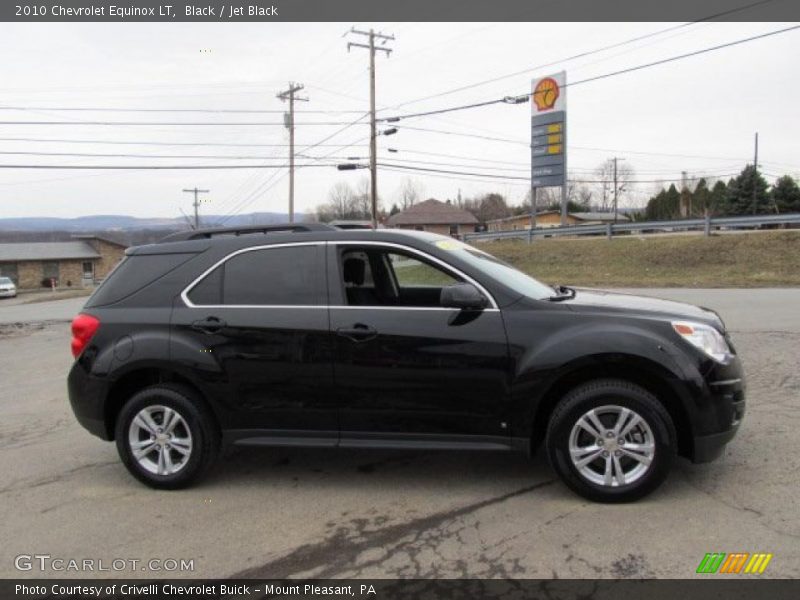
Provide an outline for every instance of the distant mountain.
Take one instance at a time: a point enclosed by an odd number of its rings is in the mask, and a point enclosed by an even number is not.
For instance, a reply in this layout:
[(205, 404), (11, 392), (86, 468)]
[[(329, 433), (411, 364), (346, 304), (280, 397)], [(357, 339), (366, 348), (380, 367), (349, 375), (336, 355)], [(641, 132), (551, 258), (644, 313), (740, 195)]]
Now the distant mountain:
[[(12, 231), (125, 231), (147, 229), (160, 229), (177, 230), (187, 228), (187, 221), (184, 217), (170, 218), (143, 218), (120, 215), (93, 215), (67, 219), (63, 218), (41, 217), (0, 218), (0, 230)], [(225, 222), (225, 226), (240, 226), (279, 223), (289, 221), (286, 213), (260, 212), (232, 216)], [(201, 226), (206, 227), (216, 226), (225, 217), (221, 215), (201, 215)], [(306, 215), (296, 214), (296, 221), (302, 221)]]

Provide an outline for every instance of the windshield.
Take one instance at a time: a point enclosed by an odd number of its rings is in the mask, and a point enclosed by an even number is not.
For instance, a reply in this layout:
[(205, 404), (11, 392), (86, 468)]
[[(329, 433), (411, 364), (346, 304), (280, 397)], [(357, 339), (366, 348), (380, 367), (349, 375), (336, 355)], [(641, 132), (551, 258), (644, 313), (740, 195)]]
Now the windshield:
[(498, 280), (515, 291), (532, 299), (547, 299), (554, 295), (553, 288), (542, 283), (508, 264), (485, 252), (474, 247), (452, 239), (439, 239), (433, 243), (440, 249), (452, 252), (462, 260), (491, 277)]
[(0, 277), (0, 284), (11, 284), (13, 283), (11, 279), (7, 277)]

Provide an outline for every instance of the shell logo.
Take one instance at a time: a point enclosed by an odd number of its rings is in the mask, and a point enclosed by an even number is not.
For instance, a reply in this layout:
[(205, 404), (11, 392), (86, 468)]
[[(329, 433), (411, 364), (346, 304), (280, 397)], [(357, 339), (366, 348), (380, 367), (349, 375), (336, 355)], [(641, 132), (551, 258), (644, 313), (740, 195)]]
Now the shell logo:
[(560, 89), (558, 83), (552, 77), (546, 77), (539, 81), (536, 86), (533, 93), (533, 100), (536, 105), (538, 111), (549, 110), (553, 108), (560, 94)]

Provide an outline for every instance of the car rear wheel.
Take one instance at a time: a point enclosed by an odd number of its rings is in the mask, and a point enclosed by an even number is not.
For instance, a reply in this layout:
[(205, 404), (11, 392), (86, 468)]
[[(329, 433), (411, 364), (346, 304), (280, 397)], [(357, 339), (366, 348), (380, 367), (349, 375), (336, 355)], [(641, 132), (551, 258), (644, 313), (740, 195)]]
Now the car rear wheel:
[(122, 461), (134, 477), (152, 487), (164, 489), (177, 489), (188, 486), (204, 474), (215, 458), (219, 444), (219, 437), (213, 419), (200, 398), (190, 388), (169, 384), (158, 384), (139, 391), (124, 405), (118, 417), (115, 432), (117, 448)]
[(553, 412), (548, 428), (546, 442), (548, 457), (552, 466), (567, 485), (579, 494), (591, 500), (603, 502), (627, 502), (641, 498), (656, 489), (666, 478), (676, 453), (676, 434), (672, 420), (663, 405), (651, 394), (642, 388), (623, 380), (605, 379), (586, 383), (568, 393)]

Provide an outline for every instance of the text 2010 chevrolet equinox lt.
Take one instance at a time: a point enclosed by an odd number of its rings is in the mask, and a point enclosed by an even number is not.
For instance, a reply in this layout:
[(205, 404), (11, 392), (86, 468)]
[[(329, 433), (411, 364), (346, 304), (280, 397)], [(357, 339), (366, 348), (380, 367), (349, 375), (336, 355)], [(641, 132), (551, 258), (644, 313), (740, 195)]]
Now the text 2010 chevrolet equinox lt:
[(699, 463), (716, 458), (736, 432), (745, 409), (742, 368), (720, 318), (710, 310), (674, 302), (543, 284), (474, 247), (437, 235), (399, 230), (345, 231), (318, 224), (240, 230), (203, 230), (171, 235), (160, 243), (129, 249), (124, 260), (95, 292), (72, 323), (74, 364), (68, 378), (70, 402), (80, 424), (104, 440), (115, 440), (123, 463), (136, 478), (151, 486), (170, 489), (186, 486), (204, 473), (224, 444), (287, 446), (533, 451), (543, 442), (552, 467), (572, 490), (592, 500), (612, 502), (635, 500), (652, 491), (664, 480), (677, 454)]

